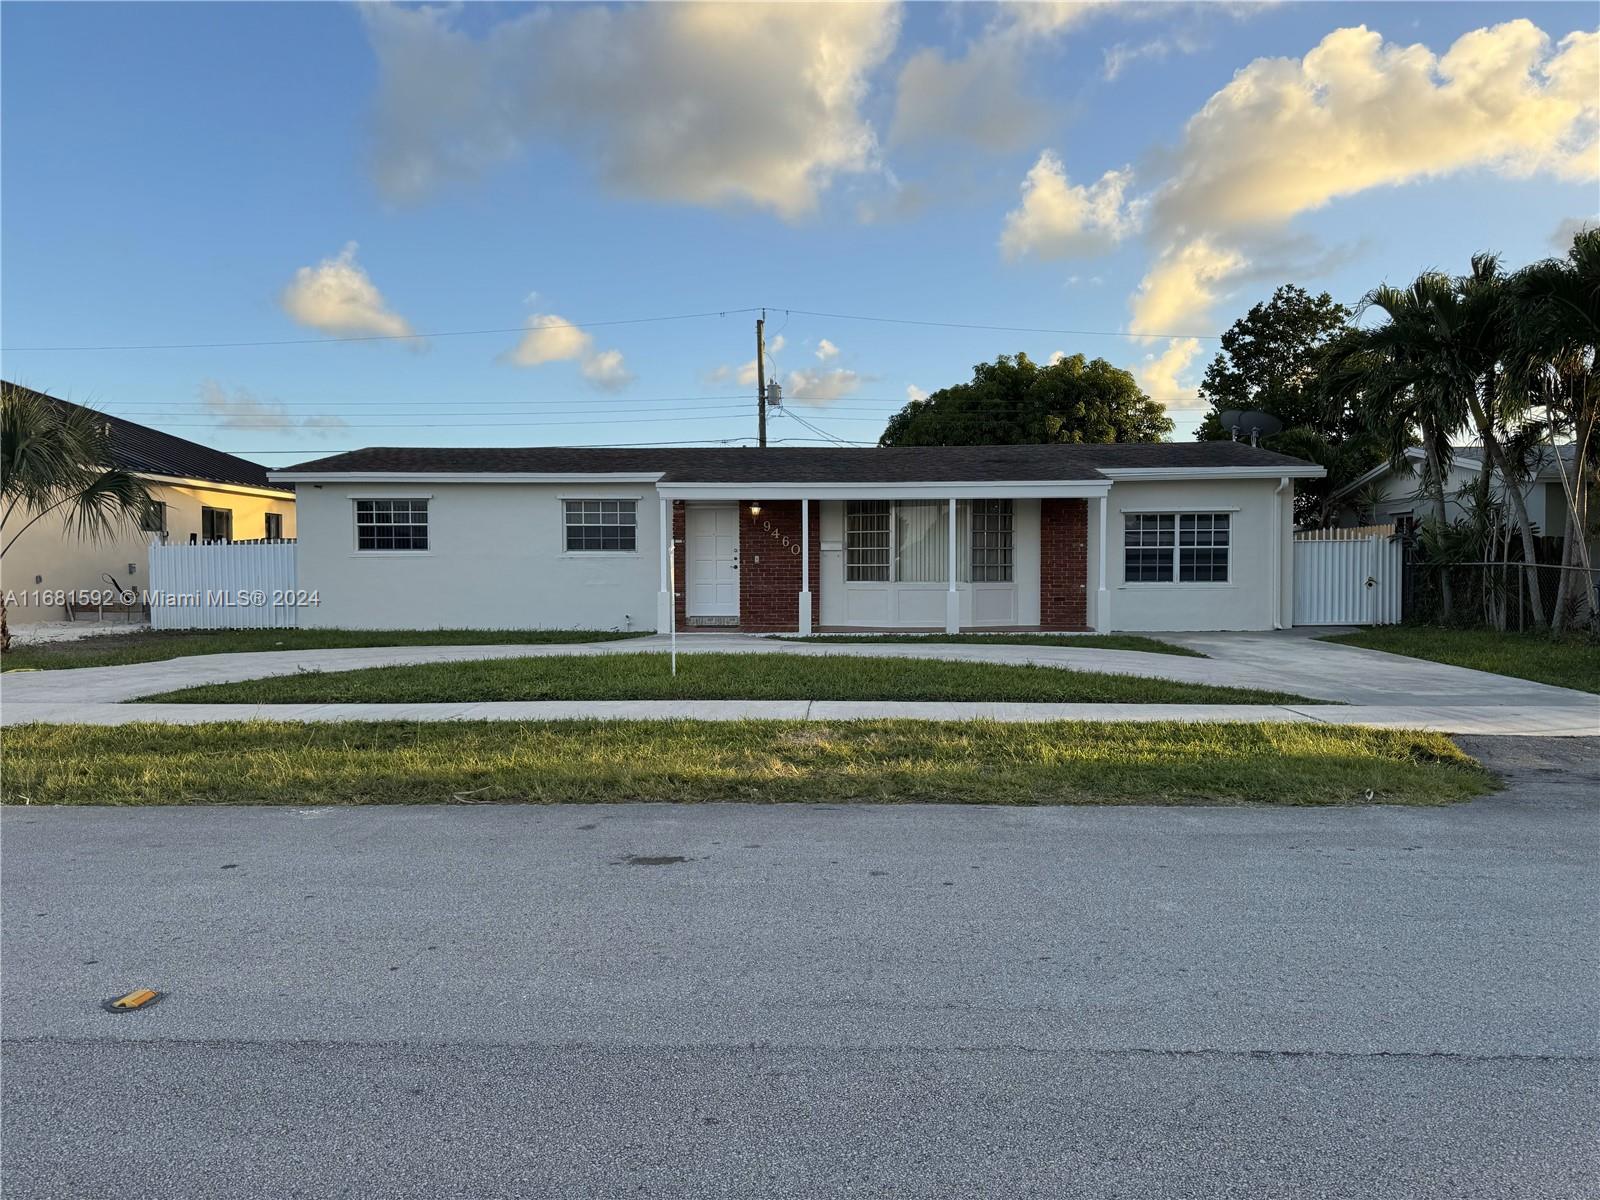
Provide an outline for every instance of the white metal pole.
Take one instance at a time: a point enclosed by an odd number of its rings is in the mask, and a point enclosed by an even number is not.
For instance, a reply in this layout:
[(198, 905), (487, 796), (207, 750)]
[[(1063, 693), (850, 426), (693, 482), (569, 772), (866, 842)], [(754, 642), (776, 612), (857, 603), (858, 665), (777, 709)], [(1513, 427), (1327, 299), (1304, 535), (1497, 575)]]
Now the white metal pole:
[(671, 674), (675, 679), (676, 673), (676, 557), (674, 552), (669, 559), (669, 575), (670, 589), (669, 600), (672, 614), (670, 622), (670, 652)]
[(801, 513), (802, 577), (799, 592), (799, 611), (797, 615), (797, 627), (801, 636), (809, 636), (812, 632), (812, 598), (809, 573), (810, 560), (809, 543), (809, 500), (803, 497), (800, 501)]

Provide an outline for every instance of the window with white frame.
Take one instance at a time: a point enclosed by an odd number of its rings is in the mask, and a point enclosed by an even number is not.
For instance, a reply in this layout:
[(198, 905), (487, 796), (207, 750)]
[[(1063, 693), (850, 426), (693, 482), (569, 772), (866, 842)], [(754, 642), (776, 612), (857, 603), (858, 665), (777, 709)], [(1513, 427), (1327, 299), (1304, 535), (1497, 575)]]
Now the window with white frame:
[(1124, 559), (1124, 578), (1126, 583), (1226, 583), (1229, 579), (1230, 515), (1226, 513), (1127, 513), (1125, 517)]
[(1007, 498), (971, 501), (970, 512), (971, 540), (971, 579), (975, 582), (1011, 582), (1013, 578), (1014, 530), (1013, 502)]
[(373, 498), (355, 500), (357, 551), (427, 551), (429, 547), (429, 500), (420, 498)]
[(849, 501), (846, 505), (846, 580), (852, 582), (888, 582), (890, 578), (891, 503), (887, 501)]
[[(852, 501), (846, 503), (846, 578), (847, 582), (949, 583), (950, 537), (948, 501), (926, 501)], [(1003, 499), (957, 503), (956, 547), (957, 582), (1011, 582), (1013, 578), (1014, 526), (1012, 501)]]
[(565, 501), (565, 547), (568, 552), (634, 552), (637, 544), (637, 500), (582, 499)]

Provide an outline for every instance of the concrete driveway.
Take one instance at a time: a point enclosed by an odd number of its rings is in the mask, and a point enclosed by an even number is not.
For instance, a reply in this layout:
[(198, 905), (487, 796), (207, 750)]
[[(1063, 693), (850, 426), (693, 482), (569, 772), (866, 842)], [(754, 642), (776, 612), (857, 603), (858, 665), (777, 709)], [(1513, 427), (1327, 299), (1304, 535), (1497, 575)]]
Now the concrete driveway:
[[(6, 809), (4, 889), (6, 1194), (33, 1197), (904, 1196), (1582, 1198), (1599, 1192), (1600, 871), (1600, 742), (1521, 739), (1467, 744), (1509, 774), (1509, 790), (1451, 809), (472, 806), (405, 809)], [(98, 1001), (140, 983), (171, 991), (151, 1010), (112, 1017)]]
[(583, 716), (702, 719), (919, 717), (925, 719), (1322, 721), (1469, 732), (1572, 736), (1600, 734), (1600, 696), (1443, 664), (1317, 641), (1312, 630), (1253, 634), (1159, 635), (1203, 652), (1206, 658), (1092, 648), (995, 644), (793, 642), (746, 635), (698, 634), (680, 637), (679, 651), (899, 657), (1051, 666), (1224, 686), (1273, 690), (1350, 706), (1340, 709), (1279, 705), (988, 705), (771, 702), (647, 702), (360, 705), (123, 705), (127, 700), (190, 686), (289, 674), (478, 659), (661, 652), (669, 641), (660, 637), (590, 644), (391, 647), (206, 655), (145, 664), (5, 674), (0, 685), (0, 723), (11, 725), (34, 721), (112, 724), (141, 720), (183, 723), (236, 719), (341, 720), (557, 719)]

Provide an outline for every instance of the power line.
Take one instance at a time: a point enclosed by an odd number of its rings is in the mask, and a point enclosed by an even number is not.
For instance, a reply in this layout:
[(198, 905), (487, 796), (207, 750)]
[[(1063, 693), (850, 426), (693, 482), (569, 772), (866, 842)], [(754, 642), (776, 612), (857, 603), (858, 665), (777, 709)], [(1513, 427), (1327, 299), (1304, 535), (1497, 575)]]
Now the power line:
[(1026, 327), (848, 314), (784, 308), (784, 312), (821, 318), (932, 327), (1002, 332), (1037, 333), (1076, 336), (1115, 337), (1141, 339), (1191, 339), (1220, 340), (1221, 334), (1197, 333), (1134, 333), (1126, 331), (1094, 330), (1036, 327)]
[[(241, 348), (385, 341), (418, 341), (440, 338), (526, 333), (531, 327), (525, 324), (513, 327), (384, 335), (380, 334), (200, 343), (2, 347), (0, 352), (61, 352), (167, 350)], [(734, 315), (757, 311), (753, 308), (731, 308), (722, 310), (622, 319), (581, 322), (564, 321), (552, 328), (590, 329), (613, 326), (633, 325)]]

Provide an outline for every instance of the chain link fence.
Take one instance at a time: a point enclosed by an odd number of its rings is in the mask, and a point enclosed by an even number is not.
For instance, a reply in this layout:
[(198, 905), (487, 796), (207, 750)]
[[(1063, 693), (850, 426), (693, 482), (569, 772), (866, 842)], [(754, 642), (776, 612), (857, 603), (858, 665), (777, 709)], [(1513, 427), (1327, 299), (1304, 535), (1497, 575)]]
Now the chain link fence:
[(1510, 560), (1454, 563), (1443, 571), (1428, 562), (1415, 539), (1407, 539), (1402, 587), (1402, 618), (1409, 622), (1476, 626), (1498, 630), (1522, 632), (1547, 629), (1559, 633), (1586, 633), (1600, 638), (1600, 571), (1543, 560), (1531, 566), (1524, 561)]

